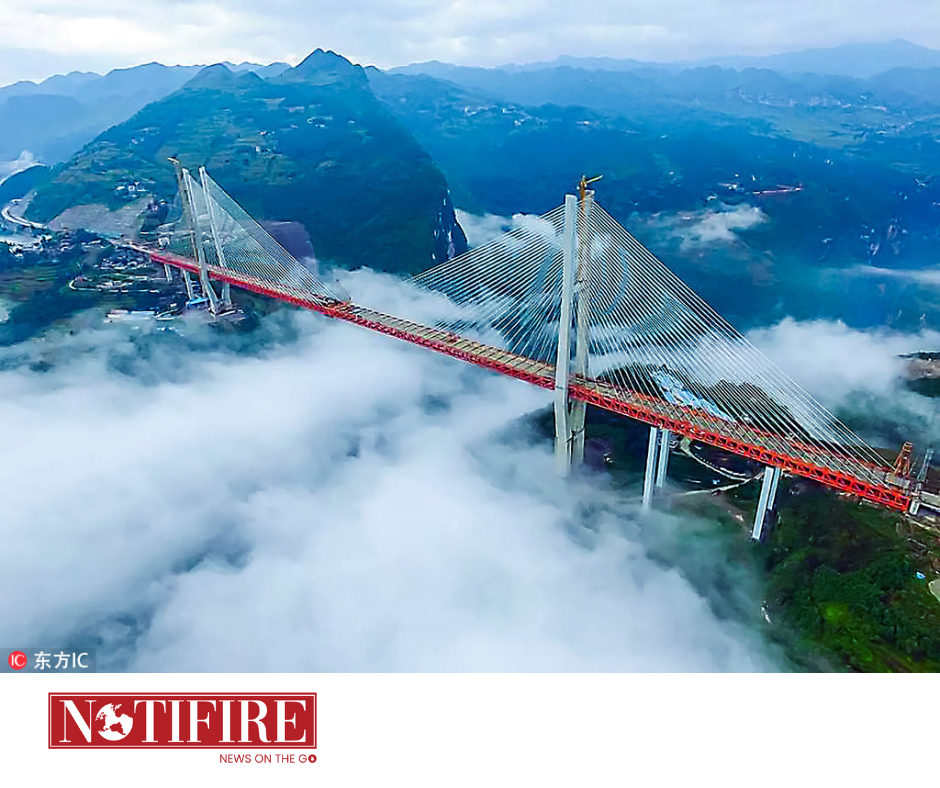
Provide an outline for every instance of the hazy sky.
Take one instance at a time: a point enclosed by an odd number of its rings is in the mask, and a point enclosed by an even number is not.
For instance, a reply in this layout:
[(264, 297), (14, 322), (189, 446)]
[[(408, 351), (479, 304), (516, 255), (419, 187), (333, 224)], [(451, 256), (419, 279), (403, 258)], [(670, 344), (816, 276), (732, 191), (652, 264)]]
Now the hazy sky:
[(940, 19), (923, 0), (761, 0), (641, 0), (585, 3), (557, 0), (273, 0), (129, 2), (124, 0), (0, 0), (4, 42), (0, 51), (0, 84), (70, 70), (104, 70), (156, 60), (166, 63), (210, 63), (222, 60), (297, 61), (317, 47), (335, 50), (357, 62), (385, 67), (429, 59), (480, 65), (549, 59), (559, 55), (636, 57), (642, 59), (683, 59), (724, 54), (764, 54), (808, 47), (903, 38), (928, 46), (940, 46)]

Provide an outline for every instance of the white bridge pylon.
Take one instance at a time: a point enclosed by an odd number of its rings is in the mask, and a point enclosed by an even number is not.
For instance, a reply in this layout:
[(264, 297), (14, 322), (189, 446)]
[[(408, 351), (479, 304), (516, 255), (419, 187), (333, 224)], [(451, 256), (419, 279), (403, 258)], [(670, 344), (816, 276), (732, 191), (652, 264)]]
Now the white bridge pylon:
[(569, 399), (568, 384), (572, 374), (570, 332), (572, 313), (575, 317), (574, 375), (585, 380), (589, 374), (590, 312), (590, 224), (589, 219), (593, 202), (594, 191), (583, 189), (580, 200), (573, 195), (567, 195), (565, 202), (562, 260), (562, 286), (556, 366), (555, 400), (556, 466), (560, 475), (567, 475), (571, 468), (584, 462), (586, 402)]
[[(181, 218), (168, 240), (171, 251), (198, 262), (199, 285), (210, 313), (219, 314), (232, 308), (231, 285), (226, 281), (221, 282), (221, 293), (217, 292), (210, 278), (210, 271), (220, 270), (256, 281), (281, 284), (299, 293), (314, 294), (337, 300), (346, 299), (347, 295), (321, 281), (316, 274), (292, 256), (210, 177), (204, 167), (200, 167), (198, 180), (175, 159), (171, 159), (176, 170), (181, 206)], [(189, 272), (184, 269), (183, 274), (189, 300), (195, 298), (195, 287)]]

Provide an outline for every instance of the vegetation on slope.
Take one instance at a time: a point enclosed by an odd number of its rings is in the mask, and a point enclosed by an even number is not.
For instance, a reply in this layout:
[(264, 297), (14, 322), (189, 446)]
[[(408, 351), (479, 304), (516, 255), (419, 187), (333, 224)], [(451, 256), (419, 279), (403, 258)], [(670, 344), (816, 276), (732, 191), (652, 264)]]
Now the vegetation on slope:
[(177, 188), (168, 156), (178, 156), (184, 166), (194, 169), (204, 164), (216, 180), (258, 220), (298, 221), (307, 228), (319, 259), (351, 266), (365, 265), (383, 270), (417, 272), (465, 248), (465, 240), (455, 221), (444, 178), (426, 153), (373, 96), (361, 69), (336, 55), (318, 50), (295, 68), (266, 80), (251, 72), (235, 74), (222, 65), (207, 68), (177, 92), (144, 108), (129, 120), (105, 132), (54, 173), (30, 204), (28, 217), (45, 222), (74, 205), (101, 203), (117, 209), (128, 200), (127, 185), (141, 186), (161, 199), (171, 199)]
[(779, 522), (768, 542), (767, 568), (769, 572), (768, 601), (781, 623), (792, 628), (803, 639), (849, 669), (864, 671), (940, 671), (940, 602), (928, 591), (927, 580), (933, 575), (930, 542), (937, 541), (921, 532), (911, 534), (900, 516), (838, 495), (808, 483), (796, 482), (792, 494), (783, 499)]
[[(940, 671), (940, 602), (929, 591), (926, 584), (940, 570), (940, 545), (937, 538), (907, 523), (901, 515), (864, 503), (808, 481), (785, 477), (778, 494), (778, 521), (765, 545), (755, 546), (748, 539), (760, 487), (755, 481), (715, 497), (705, 494), (674, 498), (669, 504), (716, 524), (715, 536), (732, 561), (757, 570), (763, 581), (766, 607), (772, 621), (768, 631), (796, 666), (816, 671), (827, 666), (859, 671)], [(590, 440), (602, 440), (609, 448), (611, 465), (606, 468), (614, 484), (634, 491), (643, 468), (647, 431), (643, 425), (589, 408), (587, 431)], [(668, 474), (686, 490), (729, 483), (681, 453), (673, 451)], [(721, 465), (737, 464), (734, 470), (757, 473), (761, 466), (700, 445), (694, 451)], [(538, 425), (546, 439), (553, 431), (551, 412), (544, 412)], [(729, 527), (734, 539), (718, 538)]]

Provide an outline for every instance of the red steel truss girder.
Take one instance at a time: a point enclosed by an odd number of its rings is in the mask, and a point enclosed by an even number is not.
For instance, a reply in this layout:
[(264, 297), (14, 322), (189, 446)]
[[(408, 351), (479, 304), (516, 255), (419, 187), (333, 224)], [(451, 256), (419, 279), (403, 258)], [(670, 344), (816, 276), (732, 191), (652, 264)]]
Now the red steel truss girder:
[[(699, 441), (821, 483), (825, 485), (899, 511), (907, 511), (911, 502), (910, 497), (897, 490), (872, 484), (842, 473), (809, 463), (794, 457), (710, 431), (687, 421), (663, 415), (654, 409), (631, 403), (603, 394), (582, 383), (571, 382), (568, 393), (573, 398), (653, 426), (666, 429)], [(456, 347), (447, 340), (447, 332), (430, 329), (399, 319), (395, 321), (428, 331), (432, 337), (382, 322), (384, 315), (344, 302), (337, 302), (317, 296), (302, 296), (255, 278), (213, 267), (209, 270), (211, 277), (257, 293), (358, 325), (496, 372), (548, 389), (554, 388), (554, 376), (521, 369), (504, 361)], [(135, 246), (137, 250), (149, 254), (153, 260), (196, 273), (200, 270), (197, 264), (179, 256)], [(655, 398), (643, 396), (653, 403)]]
[(796, 475), (812, 479), (841, 491), (850, 493), (893, 509), (907, 511), (911, 499), (900, 491), (871, 484), (842, 473), (811, 464), (799, 459), (706, 430), (689, 422), (667, 417), (648, 409), (603, 395), (581, 384), (573, 384), (570, 389), (572, 397), (612, 412), (622, 414), (653, 426), (670, 430), (696, 440), (760, 462), (764, 464), (779, 467)]

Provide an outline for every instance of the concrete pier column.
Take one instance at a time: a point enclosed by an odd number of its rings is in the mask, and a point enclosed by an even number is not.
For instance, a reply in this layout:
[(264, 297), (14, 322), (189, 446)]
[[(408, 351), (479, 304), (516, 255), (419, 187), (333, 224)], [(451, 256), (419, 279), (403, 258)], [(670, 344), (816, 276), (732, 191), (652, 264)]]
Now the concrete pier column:
[(659, 445), (657, 467), (655, 481), (655, 487), (660, 489), (664, 486), (670, 453), (671, 431), (664, 429), (659, 430)]
[(751, 534), (751, 538), (756, 541), (761, 540), (765, 518), (768, 511), (773, 508), (773, 498), (776, 492), (777, 482), (780, 471), (774, 467), (768, 466), (764, 471), (759, 499)]
[(657, 468), (657, 463), (660, 439), (660, 430), (651, 426), (649, 437), (647, 458), (644, 479), (642, 505), (644, 510), (650, 509), (652, 499), (653, 489)]

